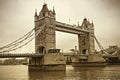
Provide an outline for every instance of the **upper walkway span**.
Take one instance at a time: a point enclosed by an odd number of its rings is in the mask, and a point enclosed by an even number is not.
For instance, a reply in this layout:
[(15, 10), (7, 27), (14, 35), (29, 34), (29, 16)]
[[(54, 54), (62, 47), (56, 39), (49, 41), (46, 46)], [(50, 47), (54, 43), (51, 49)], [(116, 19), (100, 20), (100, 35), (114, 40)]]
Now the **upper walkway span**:
[(70, 33), (75, 34), (82, 34), (83, 32), (88, 33), (89, 33), (89, 30), (81, 29), (81, 28), (77, 26), (64, 23), (56, 21), (55, 25), (56, 23), (56, 30), (58, 31)]

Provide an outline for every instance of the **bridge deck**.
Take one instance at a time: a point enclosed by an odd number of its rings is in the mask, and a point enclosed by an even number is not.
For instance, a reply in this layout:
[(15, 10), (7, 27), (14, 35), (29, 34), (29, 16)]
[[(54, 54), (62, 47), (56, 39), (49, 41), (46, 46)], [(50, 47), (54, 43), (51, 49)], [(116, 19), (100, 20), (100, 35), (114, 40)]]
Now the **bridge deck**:
[(44, 55), (42, 54), (35, 54), (31, 53), (33, 54), (29, 53), (22, 54), (20, 53), (16, 54), (6, 53), (8, 54), (4, 53), (6, 54), (0, 54), (0, 58), (12, 58), (16, 57), (14, 58), (25, 57), (42, 57)]
[[(3, 53), (5, 54), (0, 54), (0, 58), (15, 58), (28, 57), (42, 57), (46, 54), (42, 54), (28, 53), (13, 53), (15, 54), (11, 53)], [(74, 54), (66, 54), (60, 53), (58, 54), (63, 54), (65, 56), (76, 56), (81, 57), (79, 56), (87, 57), (89, 55), (77, 54), (78, 55)], [(51, 55), (54, 55), (56, 53), (51, 53)]]

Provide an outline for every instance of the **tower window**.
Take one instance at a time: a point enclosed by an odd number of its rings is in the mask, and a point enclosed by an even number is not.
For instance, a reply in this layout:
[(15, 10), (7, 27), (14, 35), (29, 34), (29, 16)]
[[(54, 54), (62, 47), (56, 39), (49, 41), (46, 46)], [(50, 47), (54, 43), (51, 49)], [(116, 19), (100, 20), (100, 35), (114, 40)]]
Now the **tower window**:
[(45, 16), (45, 13), (43, 13), (43, 16)]

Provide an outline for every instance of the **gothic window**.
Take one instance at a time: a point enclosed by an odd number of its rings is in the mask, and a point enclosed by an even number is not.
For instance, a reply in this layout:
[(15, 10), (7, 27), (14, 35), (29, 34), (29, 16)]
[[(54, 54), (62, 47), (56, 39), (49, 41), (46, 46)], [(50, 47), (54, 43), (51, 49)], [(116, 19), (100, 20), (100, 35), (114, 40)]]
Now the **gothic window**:
[(53, 28), (51, 28), (51, 32), (53, 32)]
[(50, 34), (51, 33), (53, 32), (53, 28), (51, 26), (49, 29)]
[(52, 18), (50, 21), (51, 26), (52, 25), (53, 25), (54, 22)]
[(85, 45), (86, 41), (85, 37), (83, 37), (83, 45)]
[(84, 49), (83, 50), (83, 54), (86, 54), (86, 51), (88, 50)]
[(45, 13), (43, 13), (43, 16), (45, 16)]

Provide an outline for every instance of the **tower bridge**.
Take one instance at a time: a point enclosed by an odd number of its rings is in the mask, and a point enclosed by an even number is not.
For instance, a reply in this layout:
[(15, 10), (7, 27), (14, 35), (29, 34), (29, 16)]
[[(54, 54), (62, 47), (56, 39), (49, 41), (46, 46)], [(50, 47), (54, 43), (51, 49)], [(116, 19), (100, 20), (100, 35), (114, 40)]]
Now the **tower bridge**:
[(47, 25), (43, 28), (45, 29), (35, 38), (35, 53), (38, 53), (44, 51), (42, 52), (48, 53), (48, 50), (51, 49), (55, 49), (56, 47), (56, 37), (55, 32), (56, 30), (59, 31), (75, 34), (79, 35), (78, 36), (78, 40), (79, 52), (81, 54), (87, 54), (85, 53), (93, 54), (95, 50), (94, 39), (94, 24), (89, 22), (87, 19), (88, 18), (83, 19), (82, 25), (80, 26), (76, 26), (60, 22), (56, 21), (56, 14), (54, 8), (52, 11), (48, 9), (47, 4), (44, 4), (41, 11), (40, 11), (38, 15), (36, 11), (35, 13), (35, 17), (34, 15), (35, 23), (35, 28), (40, 28), (43, 24)]
[[(3, 50), (0, 53), (5, 52), (7, 52), (18, 49), (24, 46), (28, 43), (35, 38), (35, 54), (0, 54), (0, 58), (3, 57), (30, 57), (29, 69), (33, 69), (48, 70), (66, 70), (66, 65), (64, 57), (65, 55), (56, 51), (54, 51), (56, 48), (56, 35), (55, 31), (67, 32), (68, 33), (77, 34), (78, 36), (78, 45), (79, 49), (78, 50), (78, 54), (94, 54), (95, 49), (94, 38), (94, 24), (89, 22), (86, 17), (83, 21), (82, 24), (77, 26), (68, 24), (62, 22), (56, 21), (56, 13), (53, 7), (53, 10), (49, 10), (47, 6), (47, 4), (44, 4), (41, 10), (38, 15), (37, 11), (35, 12), (34, 19), (35, 28), (27, 34), (21, 38), (14, 42), (8, 45), (1, 48), (0, 49), (1, 50)], [(20, 47), (20, 43), (24, 43), (22, 42), (27, 41), (22, 45)], [(49, 53), (50, 48), (52, 51), (53, 49), (53, 53)], [(35, 33), (33, 35), (32, 33), (34, 29)], [(31, 38), (30, 40), (26, 41), (26, 40), (30, 38)], [(5, 49), (7, 48), (9, 49), (5, 50), (4, 50)], [(65, 45), (67, 45), (66, 43)]]

